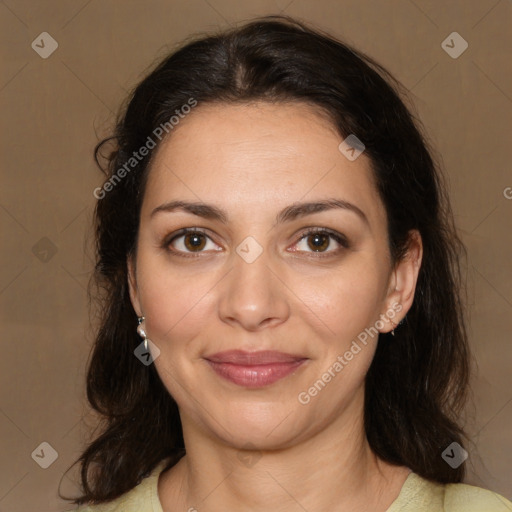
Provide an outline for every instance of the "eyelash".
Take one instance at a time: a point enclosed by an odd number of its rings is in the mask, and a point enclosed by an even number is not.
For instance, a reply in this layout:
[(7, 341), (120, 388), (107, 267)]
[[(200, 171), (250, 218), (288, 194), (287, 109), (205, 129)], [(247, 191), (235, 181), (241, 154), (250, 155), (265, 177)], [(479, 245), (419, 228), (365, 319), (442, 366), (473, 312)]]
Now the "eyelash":
[[(292, 251), (295, 252), (307, 252), (314, 258), (323, 258), (330, 257), (340, 252), (345, 249), (349, 249), (350, 245), (348, 241), (344, 236), (337, 232), (326, 228), (310, 228), (302, 234), (296, 244), (311, 235), (318, 234), (324, 234), (335, 240), (341, 247), (340, 249), (324, 252)], [(182, 251), (178, 251), (169, 247), (176, 239), (188, 234), (195, 234), (199, 233), (211, 240), (211, 236), (207, 235), (206, 231), (200, 228), (184, 228), (166, 238), (165, 238), (161, 247), (176, 256), (188, 258), (195, 258), (199, 257), (203, 251), (186, 253)]]

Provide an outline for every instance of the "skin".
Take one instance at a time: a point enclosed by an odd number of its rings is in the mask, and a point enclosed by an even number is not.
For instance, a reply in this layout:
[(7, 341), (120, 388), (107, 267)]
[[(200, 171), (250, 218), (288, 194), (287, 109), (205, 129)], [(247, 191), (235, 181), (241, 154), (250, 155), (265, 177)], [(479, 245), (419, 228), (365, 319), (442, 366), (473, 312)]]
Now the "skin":
[[(408, 256), (393, 268), (388, 250), (386, 212), (374, 184), (369, 160), (364, 153), (351, 162), (337, 149), (342, 138), (322, 114), (305, 103), (274, 104), (260, 102), (249, 104), (209, 104), (197, 106), (160, 146), (152, 163), (142, 206), (136, 257), (128, 259), (132, 305), (139, 316), (144, 315), (147, 336), (161, 351), (154, 364), (166, 388), (179, 405), (187, 453), (178, 464), (160, 476), (157, 489), (164, 510), (237, 511), (346, 511), (385, 511), (397, 497), (410, 469), (386, 464), (371, 452), (363, 427), (364, 379), (375, 352), (378, 336), (371, 337), (361, 350), (306, 405), (299, 402), (298, 395), (311, 387), (364, 330), (386, 315), (378, 331), (389, 332), (406, 314), (412, 304), (422, 255), (421, 237), (412, 231)], [(309, 358), (296, 372), (265, 388), (247, 389), (222, 379), (210, 367), (203, 356), (230, 349), (254, 350), (273, 349)], [(359, 206), (368, 218), (368, 225), (350, 210), (334, 209), (315, 213), (273, 226), (276, 214), (291, 203), (339, 198)], [(180, 210), (150, 214), (156, 207), (173, 200), (210, 203), (226, 211), (227, 224)], [(329, 228), (346, 236), (349, 249), (332, 239), (319, 239), (325, 257), (317, 257), (311, 237), (300, 239), (308, 227)], [(208, 236), (198, 254), (189, 238), (182, 236), (166, 246), (172, 234), (185, 227), (205, 229)], [(259, 243), (263, 252), (249, 264), (235, 250), (248, 235)], [(172, 254), (171, 249), (194, 256), (189, 258)], [(393, 303), (401, 308), (390, 320)]]

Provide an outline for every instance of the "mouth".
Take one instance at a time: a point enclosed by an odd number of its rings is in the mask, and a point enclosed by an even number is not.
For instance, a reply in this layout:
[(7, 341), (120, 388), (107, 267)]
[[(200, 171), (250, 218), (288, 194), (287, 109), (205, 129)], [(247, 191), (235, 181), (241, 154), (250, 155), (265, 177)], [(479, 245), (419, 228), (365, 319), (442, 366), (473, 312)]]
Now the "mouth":
[(309, 359), (302, 356), (297, 356), (275, 351), (267, 351), (247, 352), (238, 350), (217, 353), (204, 358), (213, 370), (221, 377), (237, 385), (248, 388), (258, 388), (270, 385), (280, 380), (294, 372), (297, 368), (303, 365)]

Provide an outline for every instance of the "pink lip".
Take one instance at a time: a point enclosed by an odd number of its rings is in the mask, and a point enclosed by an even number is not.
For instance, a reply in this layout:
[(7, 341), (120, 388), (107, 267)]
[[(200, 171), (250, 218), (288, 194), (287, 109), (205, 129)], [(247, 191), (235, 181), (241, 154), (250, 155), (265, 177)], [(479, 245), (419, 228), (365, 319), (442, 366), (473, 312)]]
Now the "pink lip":
[(240, 350), (233, 350), (214, 354), (205, 358), (215, 372), (222, 377), (238, 385), (253, 388), (261, 387), (269, 385), (283, 378), (288, 375), (305, 362), (307, 358), (274, 351), (245, 352)]

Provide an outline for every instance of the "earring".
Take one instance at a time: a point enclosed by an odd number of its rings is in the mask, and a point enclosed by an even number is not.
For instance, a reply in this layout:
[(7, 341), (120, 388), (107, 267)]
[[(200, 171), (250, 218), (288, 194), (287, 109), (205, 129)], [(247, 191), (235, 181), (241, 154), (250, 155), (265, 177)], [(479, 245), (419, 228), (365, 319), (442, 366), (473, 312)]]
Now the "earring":
[(138, 317), (138, 323), (137, 332), (144, 340), (144, 346), (147, 351), (148, 348), (147, 343), (148, 339), (144, 328), (141, 323), (145, 320), (145, 316), (140, 316), (142, 317)]

